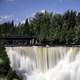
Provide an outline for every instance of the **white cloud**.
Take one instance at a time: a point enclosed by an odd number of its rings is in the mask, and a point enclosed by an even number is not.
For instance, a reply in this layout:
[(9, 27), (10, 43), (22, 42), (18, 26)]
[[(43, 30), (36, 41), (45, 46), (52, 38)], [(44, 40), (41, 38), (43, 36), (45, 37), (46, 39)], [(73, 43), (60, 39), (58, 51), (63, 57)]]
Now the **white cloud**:
[(10, 15), (6, 16), (0, 16), (0, 21), (10, 19), (14, 19), (14, 16)]
[(27, 20), (23, 20), (22, 19), (21, 24), (25, 24), (25, 21)]
[(45, 13), (46, 10), (44, 9), (45, 10), (41, 10), (41, 13)]

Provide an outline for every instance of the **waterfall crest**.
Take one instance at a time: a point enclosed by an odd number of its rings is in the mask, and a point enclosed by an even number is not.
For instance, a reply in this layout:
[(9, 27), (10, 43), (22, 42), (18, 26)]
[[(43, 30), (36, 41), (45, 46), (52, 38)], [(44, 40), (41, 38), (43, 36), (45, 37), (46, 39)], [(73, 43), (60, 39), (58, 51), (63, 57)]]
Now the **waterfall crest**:
[(31, 47), (6, 47), (6, 50), (11, 63), (10, 65), (14, 71), (15, 70), (17, 71), (15, 72), (19, 75), (22, 75), (23, 76), (23, 80), (80, 80), (80, 61), (79, 63), (80, 57), (80, 48), (76, 47), (40, 47), (35, 46)]

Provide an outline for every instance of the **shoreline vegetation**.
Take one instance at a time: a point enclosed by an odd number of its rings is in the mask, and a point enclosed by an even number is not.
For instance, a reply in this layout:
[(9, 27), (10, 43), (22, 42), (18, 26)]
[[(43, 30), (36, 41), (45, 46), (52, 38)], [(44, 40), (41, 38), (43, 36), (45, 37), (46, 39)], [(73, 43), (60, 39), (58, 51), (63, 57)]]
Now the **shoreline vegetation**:
[(9, 58), (8, 57), (4, 47), (0, 47), (0, 80), (15, 80), (13, 79), (17, 80), (21, 80), (17, 75), (15, 70), (14, 72), (10, 66)]
[[(50, 45), (52, 46), (61, 44), (59, 45), (76, 45), (80, 44), (80, 12), (77, 12), (72, 10), (68, 10), (62, 14), (59, 14), (55, 13), (55, 14), (51, 12), (47, 12), (46, 10), (43, 12), (37, 12), (33, 17), (27, 18), (24, 24), (18, 23), (20, 24), (16, 25), (15, 26), (14, 21), (8, 22), (6, 22), (2, 24), (0, 24), (0, 45), (3, 44), (1, 45), (8, 44), (12, 44), (10, 43), (15, 44), (15, 42), (17, 46), (17, 44), (22, 45), (20, 44), (27, 45)], [(27, 38), (28, 43), (27, 41), (28, 44), (25, 43), (27, 42), (23, 39), (20, 40), (22, 41), (16, 40), (14, 41), (10, 40), (12, 41), (7, 41), (6, 37), (7, 38), (12, 38), (13, 36), (16, 37), (14, 36), (22, 37), (20, 36), (27, 37), (29, 36), (32, 37), (34, 36), (35, 37), (34, 42), (33, 44), (30, 44), (30, 39), (29, 42)], [(1, 38), (3, 38), (6, 40), (1, 40)]]

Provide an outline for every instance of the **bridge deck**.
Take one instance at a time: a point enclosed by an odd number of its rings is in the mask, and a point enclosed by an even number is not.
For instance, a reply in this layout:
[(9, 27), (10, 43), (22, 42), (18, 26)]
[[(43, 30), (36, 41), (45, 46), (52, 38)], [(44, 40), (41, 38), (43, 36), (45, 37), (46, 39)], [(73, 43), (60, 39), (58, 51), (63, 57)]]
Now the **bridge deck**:
[(35, 42), (36, 38), (37, 37), (24, 36), (26, 37), (20, 36), (16, 36), (12, 37), (6, 37), (0, 38), (0, 46), (12, 46), (10, 45), (15, 46), (24, 46), (22, 45), (26, 46), (24, 45), (28, 46), (26, 45), (31, 45), (35, 44), (36, 40)]

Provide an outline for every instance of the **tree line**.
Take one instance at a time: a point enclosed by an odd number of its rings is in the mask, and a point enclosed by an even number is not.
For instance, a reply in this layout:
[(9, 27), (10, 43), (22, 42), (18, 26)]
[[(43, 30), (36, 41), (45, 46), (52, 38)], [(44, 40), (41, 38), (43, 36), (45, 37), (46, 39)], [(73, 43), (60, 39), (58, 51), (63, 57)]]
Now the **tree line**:
[(13, 35), (24, 36), (32, 36), (30, 37), (35, 36), (36, 38), (37, 45), (38, 44), (47, 44), (51, 45), (58, 44), (80, 44), (80, 12), (75, 11), (71, 10), (68, 10), (62, 14), (59, 14), (55, 13), (55, 14), (52, 12), (45, 11), (44, 13), (42, 12), (37, 12), (33, 17), (29, 18), (27, 18), (24, 24), (18, 23), (20, 24), (16, 25), (15, 26), (14, 21), (10, 22), (5, 22), (7, 23), (0, 24), (0, 38), (5, 37), (9, 37)]

